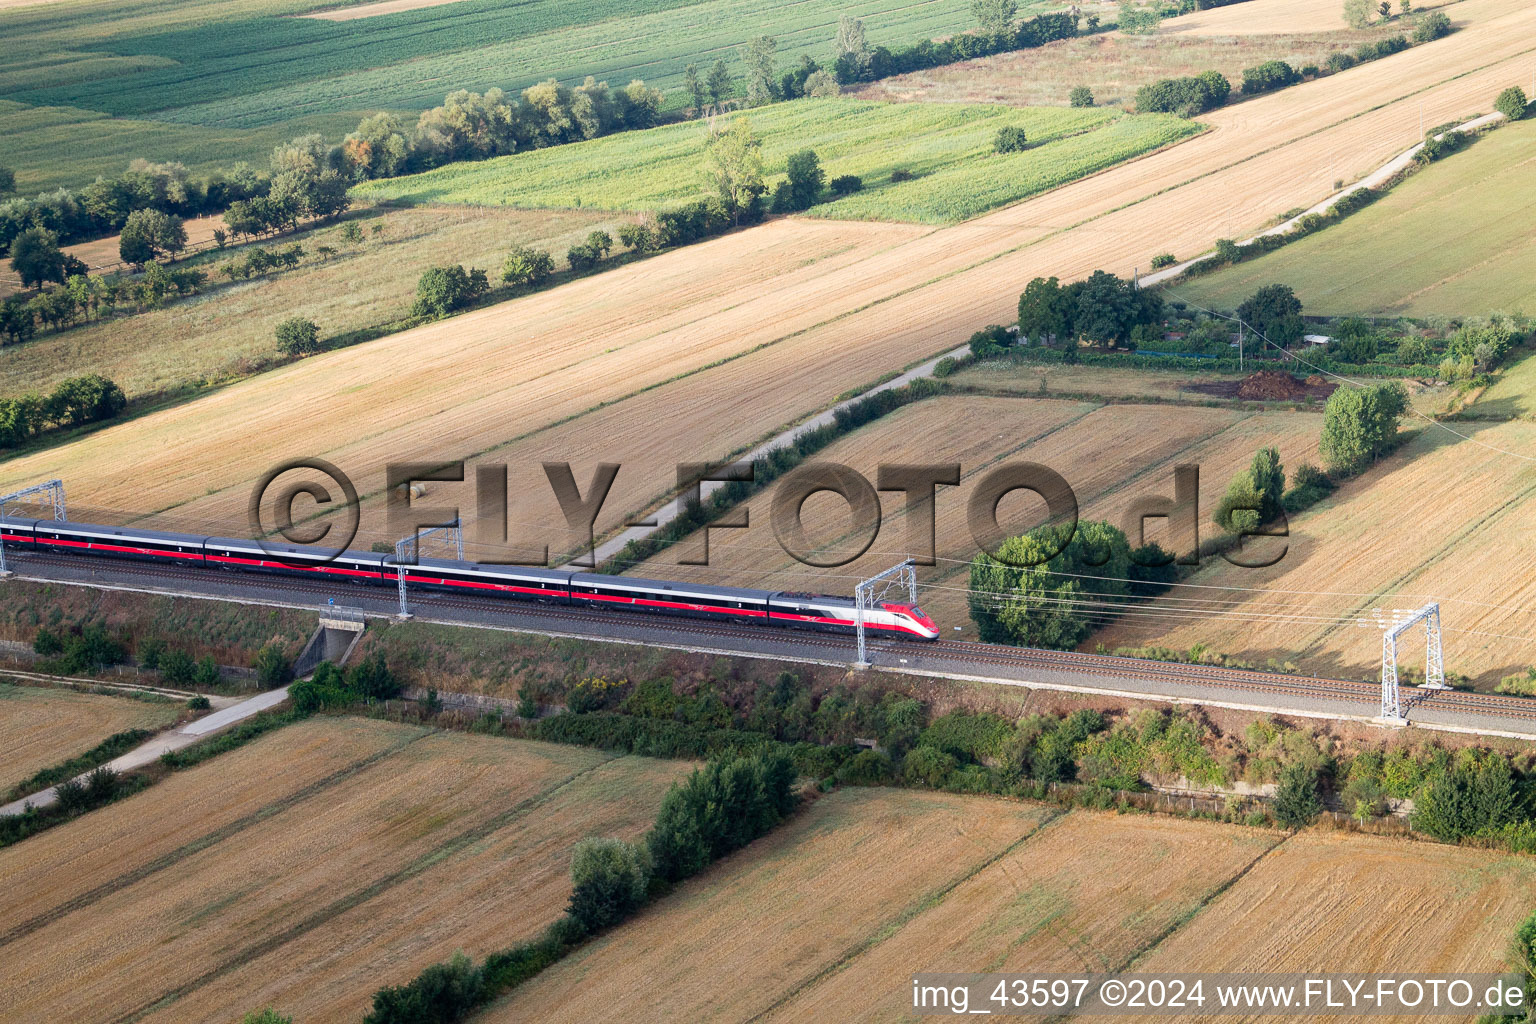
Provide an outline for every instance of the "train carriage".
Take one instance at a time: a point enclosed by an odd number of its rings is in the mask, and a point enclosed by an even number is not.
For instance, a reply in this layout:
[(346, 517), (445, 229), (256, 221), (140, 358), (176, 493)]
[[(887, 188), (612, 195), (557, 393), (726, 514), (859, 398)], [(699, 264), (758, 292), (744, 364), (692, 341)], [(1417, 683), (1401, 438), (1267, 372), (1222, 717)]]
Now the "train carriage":
[[(260, 572), (347, 580), (363, 584), (383, 582), (385, 574), (382, 567), (384, 554), (319, 548), (280, 543), (209, 537), (202, 544), (204, 561), (208, 566), (234, 571)], [(395, 578), (392, 570), (387, 574), (390, 579)]]
[(573, 603), (612, 608), (722, 620), (762, 623), (767, 619), (767, 595), (764, 591), (585, 573), (578, 573), (571, 576), (571, 595)]
[(199, 564), (203, 561), (202, 537), (125, 527), (44, 520), (34, 522), (34, 543), (36, 548), (78, 554), (98, 554), (113, 557), (166, 563)]
[(30, 519), (0, 518), (0, 543), (9, 548), (33, 548), (35, 521)]
[[(408, 585), (443, 590), (503, 595), (550, 603), (569, 604), (571, 572), (531, 567), (492, 565), (420, 557), (415, 565), (406, 565), (405, 577)], [(386, 580), (397, 579), (397, 570), (391, 556), (386, 556), (382, 567)]]

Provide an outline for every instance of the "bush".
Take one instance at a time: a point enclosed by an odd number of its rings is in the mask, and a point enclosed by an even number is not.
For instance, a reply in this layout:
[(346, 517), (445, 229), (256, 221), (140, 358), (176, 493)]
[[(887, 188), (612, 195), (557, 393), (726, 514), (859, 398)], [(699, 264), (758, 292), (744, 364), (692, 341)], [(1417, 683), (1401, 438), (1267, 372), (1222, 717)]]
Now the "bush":
[(1020, 152), (1027, 148), (1027, 139), (1025, 131), (1021, 126), (1013, 125), (1005, 125), (997, 130), (994, 142), (994, 150), (998, 153)]
[(1273, 810), (1277, 821), (1284, 826), (1294, 829), (1303, 827), (1311, 823), (1323, 809), (1318, 793), (1318, 768), (1304, 761), (1293, 761), (1282, 770), (1279, 787), (1274, 801)]
[(1495, 102), (1495, 109), (1506, 116), (1510, 121), (1522, 119), (1525, 115), (1528, 105), (1527, 97), (1519, 86), (1511, 86), (1500, 93)]
[(1291, 485), (1282, 498), (1282, 507), (1287, 514), (1295, 514), (1316, 503), (1333, 491), (1334, 485), (1327, 475), (1314, 465), (1307, 463), (1298, 467), (1292, 477)]
[(645, 848), (617, 839), (587, 839), (576, 845), (572, 863), (573, 889), (569, 905), (569, 913), (587, 933), (595, 933), (626, 920), (645, 902), (650, 878), (650, 859)]
[(1357, 61), (1350, 53), (1338, 51), (1329, 55), (1325, 62), (1325, 67), (1331, 72), (1336, 73), (1350, 68), (1356, 65)]
[[(242, 1020), (242, 1024), (293, 1024), (293, 1017), (279, 1014), (275, 1009), (269, 1007), (259, 1011), (253, 1011), (246, 1014)], [(349, 223), (349, 227), (356, 228), (355, 224)]]
[(486, 271), (473, 267), (467, 272), (458, 264), (429, 268), (419, 279), (415, 301), (412, 308), (412, 316), (437, 318), (470, 304), (484, 294), (489, 287)]
[(40, 627), (36, 632), (32, 646), (35, 653), (41, 656), (50, 657), (61, 653), (63, 649), (63, 641), (59, 635), (46, 627)]
[(292, 666), (280, 647), (269, 643), (259, 650), (254, 660), (254, 666), (258, 680), (264, 688), (271, 689), (290, 681), (292, 677)]
[(187, 703), (188, 709), (196, 711), (203, 710), (207, 710), (211, 708), (211, 703), (207, 697), (203, 695), (198, 695), (189, 699)]
[(864, 184), (860, 176), (851, 175), (842, 175), (832, 179), (829, 183), (829, 189), (835, 195), (840, 196), (847, 195), (862, 190)]
[(521, 246), (512, 250), (505, 259), (502, 272), (502, 278), (505, 283), (526, 287), (537, 287), (546, 281), (554, 273), (554, 261), (552, 255), (544, 250)]
[(1141, 87), (1136, 93), (1135, 104), (1138, 112), (1167, 112), (1190, 116), (1224, 105), (1230, 94), (1230, 82), (1216, 71), (1208, 71), (1196, 76), (1173, 79), (1163, 79)]
[(293, 317), (281, 321), (277, 326), (275, 332), (279, 350), (283, 354), (304, 356), (316, 353), (320, 350), (318, 327), (313, 321), (300, 317)]
[(193, 681), (196, 665), (191, 656), (183, 650), (173, 648), (164, 652), (159, 659), (159, 670), (165, 682), (178, 685), (187, 685)]
[(1433, 11), (1419, 21), (1413, 33), (1413, 42), (1418, 43), (1426, 43), (1444, 37), (1451, 32), (1451, 23), (1447, 15), (1439, 11)]
[(1094, 98), (1090, 89), (1086, 86), (1077, 86), (1072, 89), (1069, 95), (1069, 103), (1071, 107), (1078, 108), (1092, 107), (1094, 103)]
[(205, 656), (197, 661), (193, 675), (194, 684), (207, 687), (214, 686), (220, 682), (221, 674), (218, 665), (211, 656)]
[(1272, 60), (1244, 70), (1242, 90), (1245, 95), (1253, 95), (1286, 87), (1300, 81), (1301, 77), (1292, 66), (1282, 60)]
[(892, 183), (898, 183), (912, 180), (915, 176), (911, 170), (897, 167), (890, 172), (888, 180)]
[(1164, 253), (1154, 256), (1151, 261), (1151, 266), (1153, 270), (1175, 265), (1177, 261), (1176, 257), (1171, 253)]
[(651, 228), (647, 224), (631, 223), (626, 223), (619, 226), (617, 233), (619, 242), (633, 251), (647, 251), (655, 248), (655, 237)]
[(365, 1024), (450, 1024), (463, 1020), (478, 1003), (484, 990), (484, 973), (462, 954), (456, 954), (449, 962), (428, 967), (417, 978), (405, 985), (381, 989), (375, 993), (371, 1012), (364, 1019)]

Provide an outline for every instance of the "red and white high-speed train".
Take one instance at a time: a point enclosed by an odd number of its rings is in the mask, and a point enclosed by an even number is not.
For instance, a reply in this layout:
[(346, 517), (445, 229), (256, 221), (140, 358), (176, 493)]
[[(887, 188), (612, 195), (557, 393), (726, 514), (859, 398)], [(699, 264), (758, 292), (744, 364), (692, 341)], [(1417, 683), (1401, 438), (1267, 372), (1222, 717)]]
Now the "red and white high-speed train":
[[(856, 621), (853, 598), (713, 586), (560, 570), (424, 558), (406, 569), (406, 582), (414, 587), (573, 606), (598, 607), (656, 614), (754, 623), (785, 628), (852, 632)], [(233, 571), (315, 577), (382, 586), (394, 585), (397, 573), (391, 555), (278, 544), (49, 520), (0, 520), (0, 539), (9, 548), (65, 552), (80, 555), (198, 566)], [(866, 629), (905, 639), (936, 640), (940, 630), (915, 604), (884, 602), (866, 612)]]

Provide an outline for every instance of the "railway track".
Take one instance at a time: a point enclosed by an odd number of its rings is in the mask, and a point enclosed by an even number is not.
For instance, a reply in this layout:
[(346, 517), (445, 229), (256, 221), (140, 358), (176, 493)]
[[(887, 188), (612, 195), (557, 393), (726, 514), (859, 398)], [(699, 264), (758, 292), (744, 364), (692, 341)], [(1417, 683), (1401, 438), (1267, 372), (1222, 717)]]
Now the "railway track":
[[(1007, 647), (953, 639), (928, 642), (876, 640), (869, 645), (872, 653), (959, 672), (989, 666), (1018, 670), (1036, 669), (1096, 676), (1129, 689), (1136, 683), (1211, 687), (1294, 698), (1377, 705), (1380, 689), (1373, 683), (1065, 651)], [(506, 618), (536, 631), (542, 622), (549, 632), (569, 633), (574, 624), (600, 630), (607, 625), (628, 628), (655, 622), (653, 617), (627, 613), (462, 596), (419, 590), (411, 592), (412, 606), (441, 613), (458, 610)], [(823, 660), (850, 661), (853, 655), (851, 638), (834, 634), (794, 633), (747, 624), (703, 622), (682, 618), (667, 620), (667, 632), (680, 640), (785, 643)], [(223, 571), (125, 562), (106, 566), (96, 560), (57, 554), (30, 553), (17, 559), (17, 568), (90, 570), (93, 575), (159, 581), (161, 586), (214, 583), (234, 591), (245, 581)], [(1404, 695), (1409, 707), (1536, 721), (1536, 701), (1511, 696), (1453, 691), (1428, 691), (1404, 687)], [(258, 587), (268, 592), (280, 592), (295, 601), (318, 606), (328, 599), (390, 603), (382, 589), (361, 585), (318, 584), (298, 578), (262, 577)], [(232, 596), (204, 590), (210, 597)]]

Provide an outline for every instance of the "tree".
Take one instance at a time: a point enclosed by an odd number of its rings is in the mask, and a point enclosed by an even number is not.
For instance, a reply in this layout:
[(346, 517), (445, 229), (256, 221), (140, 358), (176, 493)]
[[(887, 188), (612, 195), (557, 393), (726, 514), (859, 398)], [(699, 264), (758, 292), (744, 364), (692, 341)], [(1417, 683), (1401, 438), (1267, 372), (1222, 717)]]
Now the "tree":
[(46, 401), (47, 418), (74, 426), (110, 418), (121, 412), (127, 405), (126, 395), (115, 382), (98, 374), (90, 374), (61, 381)]
[(1526, 95), (1519, 86), (1511, 86), (1500, 93), (1495, 102), (1495, 109), (1506, 116), (1510, 121), (1522, 119), (1527, 111), (1528, 101)]
[(1069, 95), (1069, 102), (1071, 107), (1078, 108), (1090, 107), (1094, 106), (1094, 98), (1090, 89), (1086, 86), (1077, 86), (1072, 89)]
[(717, 59), (709, 72), (706, 83), (711, 101), (717, 106), (725, 99), (734, 94), (734, 84), (733, 79), (723, 59)]
[(1038, 337), (1042, 343), (1048, 343), (1052, 337), (1065, 337), (1069, 327), (1063, 291), (1057, 277), (1048, 278), (1037, 277), (1028, 284), (1020, 297), (1018, 307), (1018, 321), (1021, 334), (1030, 337)]
[(1257, 453), (1249, 467), (1237, 474), (1230, 483), (1227, 491), (1213, 515), (1214, 521), (1225, 530), (1235, 534), (1253, 530), (1279, 516), (1283, 510), (1282, 500), (1285, 490), (1285, 474), (1276, 449), (1268, 446)]
[(1048, 524), (1002, 542), (995, 555), (978, 554), (969, 567), (970, 612), (982, 641), (1069, 650), (1082, 641), (1092, 627), (1099, 598), (1127, 595), (1132, 566), (1126, 534), (1107, 523), (1087, 520), (1075, 524)]
[(1119, 28), (1123, 33), (1133, 35), (1149, 35), (1156, 32), (1160, 24), (1162, 15), (1155, 5), (1141, 5), (1121, 0), (1117, 22)]
[(707, 142), (704, 173), (734, 223), (739, 225), (743, 213), (753, 206), (764, 192), (761, 141), (753, 130), (748, 117), (736, 117), (727, 129), (714, 131)]
[(833, 49), (836, 78), (840, 83), (858, 81), (867, 77), (871, 69), (871, 53), (862, 20), (845, 14), (840, 16)]
[(1301, 828), (1311, 823), (1323, 809), (1318, 793), (1319, 772), (1316, 766), (1304, 761), (1297, 760), (1287, 765), (1282, 770), (1279, 786), (1274, 801), (1273, 808), (1276, 819), (1279, 823), (1293, 829)]
[(15, 173), (12, 169), (0, 166), (0, 194), (15, 192)]
[(187, 237), (182, 218), (154, 209), (134, 210), (129, 214), (120, 234), (119, 253), (124, 262), (141, 266), (164, 255), (175, 255), (186, 247)]
[(1275, 345), (1284, 347), (1300, 341), (1305, 329), (1300, 317), (1303, 306), (1290, 286), (1282, 284), (1272, 284), (1260, 288), (1237, 308), (1237, 316), (1253, 330)]
[(787, 177), (775, 190), (773, 208), (775, 212), (793, 212), (807, 209), (820, 200), (825, 181), (825, 174), (814, 150), (806, 149), (793, 154), (788, 158), (786, 167)]
[(998, 153), (1007, 153), (1023, 151), (1027, 148), (1027, 139), (1025, 131), (1022, 126), (1014, 125), (1004, 125), (997, 130), (994, 140), (994, 151)]
[(777, 44), (773, 36), (759, 35), (741, 49), (741, 55), (746, 67), (746, 99), (749, 106), (757, 106), (771, 102), (776, 98), (775, 91), (776, 72), (775, 59)]
[(806, 79), (804, 86), (804, 94), (809, 97), (820, 98), (838, 97), (841, 93), (841, 86), (835, 74), (823, 69), (815, 72)]
[(1413, 33), (1413, 39), (1415, 43), (1426, 43), (1443, 37), (1449, 34), (1452, 29), (1451, 21), (1443, 12), (1435, 11), (1430, 13), (1420, 20)]
[(1336, 390), (1327, 402), (1322, 436), (1320, 442), (1320, 452), (1329, 469), (1342, 475), (1358, 472), (1396, 443), (1398, 419), (1407, 408), (1407, 395), (1402, 385), (1394, 381), (1359, 388), (1343, 387)]
[(59, 247), (57, 234), (42, 227), (30, 227), (17, 235), (10, 246), (10, 256), (13, 270), (18, 274), (24, 287), (38, 287), (46, 281), (64, 282), (66, 278), (64, 256)]
[(1012, 31), (1017, 9), (1014, 0), (972, 0), (972, 12), (981, 30), (988, 35), (999, 35)]
[(551, 254), (544, 250), (523, 246), (515, 247), (504, 260), (502, 276), (504, 282), (518, 286), (538, 287), (554, 273), (554, 260)]
[(342, 144), (342, 159), (355, 179), (361, 179), (392, 176), (403, 172), (412, 154), (413, 145), (403, 126), (393, 114), (381, 112), (362, 118), (354, 132), (346, 136)]
[(569, 913), (590, 934), (623, 922), (645, 902), (650, 876), (650, 858), (645, 848), (617, 839), (586, 839), (576, 846), (572, 862), (573, 888), (569, 904)]
[(1064, 290), (1065, 310), (1070, 322), (1070, 331), (1079, 338), (1107, 346), (1122, 344), (1129, 340), (1133, 328), (1140, 324), (1152, 324), (1162, 318), (1163, 299), (1156, 292), (1138, 289), (1133, 282), (1100, 270)]
[(318, 328), (316, 322), (300, 317), (292, 317), (279, 322), (275, 330), (279, 351), (288, 355), (306, 356), (320, 351)]
[(689, 100), (694, 116), (702, 116), (706, 103), (706, 91), (696, 63), (688, 63), (685, 68), (684, 91)]
[(1345, 0), (1343, 8), (1343, 18), (1352, 29), (1363, 30), (1371, 25), (1372, 0)]
[(1456, 763), (1432, 777), (1416, 797), (1412, 823), (1414, 827), (1438, 839), (1453, 842), (1478, 833), (1497, 829), (1516, 817), (1519, 797), (1509, 762), (1498, 753), (1465, 753)]
[(415, 303), (412, 308), (412, 316), (440, 317), (475, 300), (489, 288), (484, 269), (472, 268), (467, 274), (462, 266), (454, 265), (430, 268), (419, 279)]

